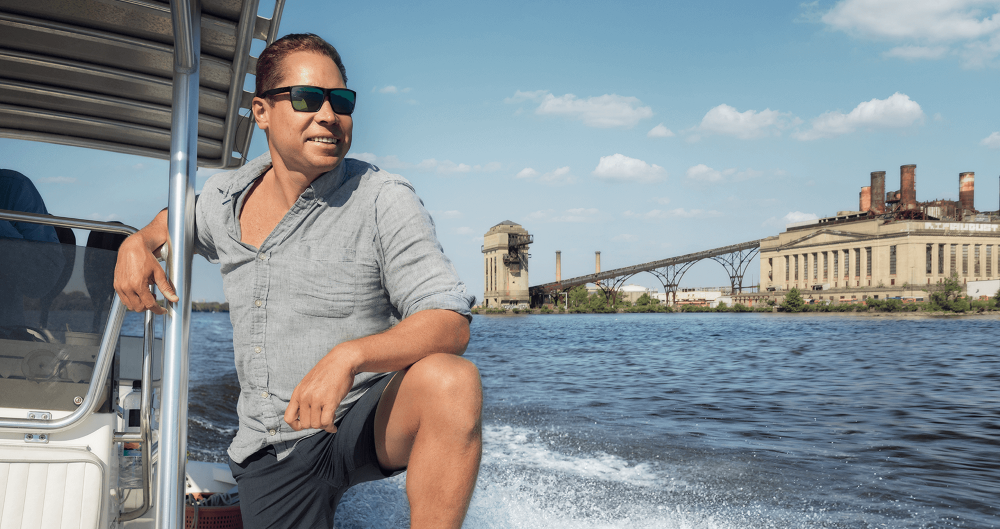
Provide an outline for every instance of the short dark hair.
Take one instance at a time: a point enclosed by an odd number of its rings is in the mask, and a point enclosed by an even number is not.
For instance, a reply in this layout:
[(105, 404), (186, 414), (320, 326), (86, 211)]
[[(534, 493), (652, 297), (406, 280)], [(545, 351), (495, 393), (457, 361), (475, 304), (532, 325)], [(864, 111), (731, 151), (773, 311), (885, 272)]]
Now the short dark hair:
[(333, 46), (317, 35), (309, 33), (301, 34), (288, 34), (275, 41), (264, 50), (257, 60), (255, 86), (257, 96), (268, 90), (275, 88), (282, 78), (284, 73), (281, 68), (282, 61), (291, 53), (302, 51), (310, 51), (326, 55), (336, 63), (345, 84), (347, 81), (346, 70), (339, 54)]

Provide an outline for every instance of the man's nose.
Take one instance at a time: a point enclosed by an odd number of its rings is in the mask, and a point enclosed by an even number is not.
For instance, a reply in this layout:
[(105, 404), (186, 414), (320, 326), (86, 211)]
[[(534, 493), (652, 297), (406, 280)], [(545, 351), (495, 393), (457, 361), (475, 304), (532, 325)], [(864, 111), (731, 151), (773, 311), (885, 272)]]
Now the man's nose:
[(316, 121), (323, 123), (332, 123), (338, 121), (338, 115), (333, 110), (328, 98), (325, 98), (321, 107), (316, 114)]

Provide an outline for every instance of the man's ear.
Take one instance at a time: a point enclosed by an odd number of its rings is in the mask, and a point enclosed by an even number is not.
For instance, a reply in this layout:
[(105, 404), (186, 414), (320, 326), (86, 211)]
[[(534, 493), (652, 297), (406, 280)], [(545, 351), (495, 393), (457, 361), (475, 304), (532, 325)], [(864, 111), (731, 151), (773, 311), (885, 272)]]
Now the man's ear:
[(252, 113), (259, 129), (266, 131), (268, 130), (270, 104), (264, 99), (256, 96), (252, 101)]

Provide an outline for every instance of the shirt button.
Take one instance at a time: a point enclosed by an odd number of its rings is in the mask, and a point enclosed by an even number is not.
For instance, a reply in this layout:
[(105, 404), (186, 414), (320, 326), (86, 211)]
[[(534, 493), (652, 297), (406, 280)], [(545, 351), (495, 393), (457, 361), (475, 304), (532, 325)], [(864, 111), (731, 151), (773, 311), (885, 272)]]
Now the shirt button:
[(262, 350), (262, 348), (258, 346), (259, 347), (255, 347), (254, 352), (256, 353), (260, 353)]
[(258, 299), (258, 300), (255, 301), (255, 305), (258, 307), (262, 306), (262, 301)]
[(266, 399), (267, 398), (269, 397), (269, 393), (267, 392), (261, 392), (261, 397)]
[(267, 255), (262, 253), (262, 254), (259, 255), (259, 259), (262, 260), (267, 260), (268, 258), (268, 256)]
[(270, 429), (268, 433), (273, 436), (274, 435), (277, 433), (275, 429)]

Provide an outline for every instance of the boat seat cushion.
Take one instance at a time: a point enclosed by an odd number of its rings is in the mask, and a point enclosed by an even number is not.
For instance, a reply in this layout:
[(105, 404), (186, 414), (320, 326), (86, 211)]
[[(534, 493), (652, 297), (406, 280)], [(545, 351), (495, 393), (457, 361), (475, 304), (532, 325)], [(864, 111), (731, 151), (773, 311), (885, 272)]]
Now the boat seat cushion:
[(105, 493), (108, 489), (104, 465), (95, 455), (83, 448), (18, 446), (0, 444), (0, 529), (97, 529), (100, 523)]

